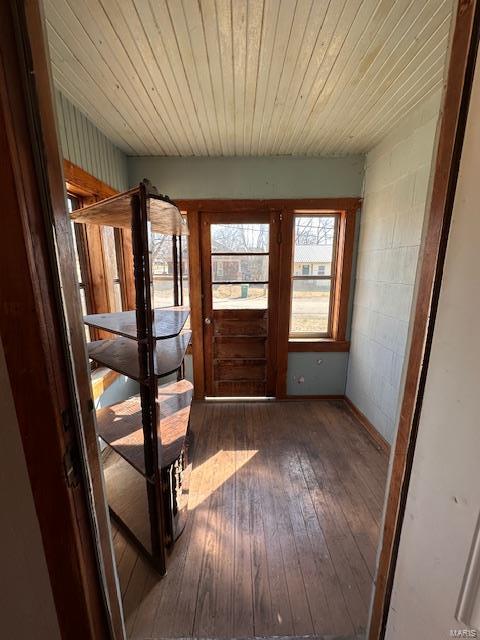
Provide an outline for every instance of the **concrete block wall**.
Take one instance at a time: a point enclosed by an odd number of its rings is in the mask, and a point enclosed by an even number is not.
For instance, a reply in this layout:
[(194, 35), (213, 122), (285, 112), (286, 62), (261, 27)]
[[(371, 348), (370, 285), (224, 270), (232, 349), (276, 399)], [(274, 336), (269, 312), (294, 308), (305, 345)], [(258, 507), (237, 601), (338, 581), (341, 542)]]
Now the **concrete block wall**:
[(350, 352), (346, 389), (346, 394), (388, 442), (393, 443), (400, 393), (402, 372), (405, 356), (414, 283), (418, 259), (436, 128), (440, 106), (440, 92), (424, 102), (399, 123), (395, 129), (367, 154), (364, 188), (364, 201), (361, 213)]

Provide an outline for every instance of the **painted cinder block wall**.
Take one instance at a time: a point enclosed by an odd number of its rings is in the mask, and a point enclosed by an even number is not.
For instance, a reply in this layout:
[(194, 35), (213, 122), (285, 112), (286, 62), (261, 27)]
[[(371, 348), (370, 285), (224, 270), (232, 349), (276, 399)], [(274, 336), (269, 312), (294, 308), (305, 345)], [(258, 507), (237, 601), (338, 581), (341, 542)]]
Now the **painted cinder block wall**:
[(478, 320), (480, 313), (480, 253), (478, 247), (480, 228), (478, 205), (480, 198), (480, 65), (477, 61), (448, 242), (418, 430), (418, 434), (399, 548), (385, 640), (423, 639), (428, 640), (456, 637), (479, 637), (479, 632), (462, 632), (466, 626), (454, 619), (480, 509), (480, 496), (478, 480), (478, 453), (480, 449), (480, 434), (478, 412), (480, 343), (478, 339)]
[(405, 358), (413, 291), (422, 232), (436, 128), (442, 95), (438, 92), (425, 101), (398, 124), (366, 157), (365, 181), (357, 260), (354, 302), (346, 391), (348, 397), (389, 443), (393, 443), (401, 385), (401, 377)]

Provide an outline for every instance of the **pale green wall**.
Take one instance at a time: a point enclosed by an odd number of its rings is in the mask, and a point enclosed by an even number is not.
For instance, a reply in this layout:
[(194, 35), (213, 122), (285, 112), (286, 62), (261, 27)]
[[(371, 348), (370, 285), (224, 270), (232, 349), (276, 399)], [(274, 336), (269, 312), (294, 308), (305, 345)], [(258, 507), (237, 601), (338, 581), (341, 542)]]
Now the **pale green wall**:
[(364, 156), (352, 156), (343, 158), (289, 157), (230, 157), (226, 158), (208, 157), (181, 158), (163, 157), (128, 157), (128, 175), (130, 187), (147, 177), (159, 190), (173, 198), (212, 198), (221, 199), (244, 198), (297, 198), (320, 197), (353, 197), (361, 195), (364, 167)]
[[(255, 198), (357, 197), (361, 195), (364, 171), (364, 156), (352, 156), (341, 158), (292, 157), (175, 158), (157, 157), (128, 157), (129, 182), (131, 186), (146, 177), (162, 192), (173, 198), (212, 198), (216, 199)], [(291, 353), (288, 358), (287, 391), (289, 395), (342, 395), (345, 390), (348, 353)]]
[(127, 173), (127, 162), (125, 154), (97, 129), (93, 123), (82, 113), (59, 91), (55, 89), (55, 95), (58, 124), (58, 129), (63, 157), (80, 167), (115, 189), (122, 191), (128, 188)]

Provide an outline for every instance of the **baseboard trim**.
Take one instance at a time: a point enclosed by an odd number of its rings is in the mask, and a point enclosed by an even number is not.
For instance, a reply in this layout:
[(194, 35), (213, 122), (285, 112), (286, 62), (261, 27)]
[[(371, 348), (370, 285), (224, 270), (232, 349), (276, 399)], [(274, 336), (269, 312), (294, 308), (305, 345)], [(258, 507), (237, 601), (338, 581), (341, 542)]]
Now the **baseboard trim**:
[(283, 397), (277, 397), (277, 400), (282, 401), (308, 400), (342, 400), (346, 397), (342, 394), (334, 395), (322, 394), (318, 395), (302, 395), (290, 394), (292, 395), (287, 395)]
[(367, 433), (370, 438), (377, 447), (389, 454), (391, 449), (391, 447), (387, 440), (383, 437), (368, 419), (347, 396), (344, 396), (345, 402), (349, 409)]

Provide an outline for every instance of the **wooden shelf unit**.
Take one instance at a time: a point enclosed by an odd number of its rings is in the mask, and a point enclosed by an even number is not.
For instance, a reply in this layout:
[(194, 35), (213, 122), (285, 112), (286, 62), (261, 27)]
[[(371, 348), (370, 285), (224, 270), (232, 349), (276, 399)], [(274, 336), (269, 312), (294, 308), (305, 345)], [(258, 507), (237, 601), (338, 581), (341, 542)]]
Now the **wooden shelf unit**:
[[(176, 205), (169, 198), (158, 193), (146, 180), (133, 189), (75, 211), (70, 215), (74, 222), (131, 229), (136, 301), (135, 311), (88, 315), (83, 319), (86, 325), (115, 334), (116, 338), (95, 341), (86, 345), (89, 358), (139, 382), (139, 393), (122, 402), (97, 410), (97, 433), (104, 445), (102, 454), (108, 503), (111, 513), (154, 564), (162, 576), (166, 571), (166, 548), (172, 545), (184, 526), (189, 469), (188, 450), (188, 429), (193, 389), (192, 384), (183, 378), (185, 353), (192, 333), (183, 329), (190, 311), (183, 307), (181, 237), (188, 233), (187, 225)], [(172, 237), (173, 290), (175, 307), (153, 309), (151, 254), (151, 233), (159, 233)], [(177, 381), (160, 384), (161, 378), (177, 373)]]
[[(113, 334), (137, 340), (137, 334), (136, 311), (127, 311), (104, 314), (92, 314), (84, 316), (84, 322), (90, 327), (103, 330)], [(155, 322), (154, 320), (153, 335), (155, 339), (161, 340), (177, 336), (182, 330), (189, 315), (189, 310), (182, 307), (155, 309), (154, 314)]]
[[(87, 344), (87, 354), (90, 359), (137, 381), (148, 384), (150, 375), (145, 379), (141, 378), (138, 357), (138, 348), (135, 342), (131, 339), (120, 337), (116, 339), (98, 340)], [(155, 345), (154, 371), (156, 377), (160, 378), (172, 374), (180, 369), (184, 359), (185, 353), (190, 342), (191, 332), (187, 331), (177, 336), (157, 341)]]

